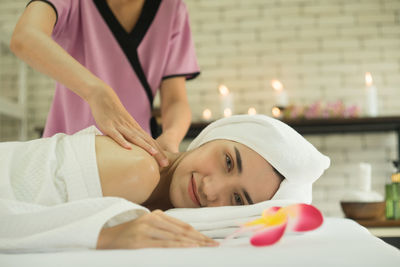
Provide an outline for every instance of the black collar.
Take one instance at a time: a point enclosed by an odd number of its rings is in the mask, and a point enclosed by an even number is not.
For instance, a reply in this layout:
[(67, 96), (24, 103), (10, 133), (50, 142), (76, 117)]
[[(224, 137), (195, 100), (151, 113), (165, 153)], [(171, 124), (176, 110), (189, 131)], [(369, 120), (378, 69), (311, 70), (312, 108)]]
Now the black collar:
[(145, 90), (151, 106), (153, 102), (153, 96), (152, 91), (141, 66), (137, 52), (137, 49), (140, 43), (143, 39), (145, 35), (156, 15), (162, 0), (145, 0), (141, 13), (136, 24), (130, 33), (125, 30), (115, 16), (105, 0), (93, 0), (98, 10), (119, 44), (129, 61)]
[(124, 29), (114, 14), (105, 0), (93, 0), (99, 12), (115, 37), (120, 43), (120, 39), (130, 39), (130, 42), (134, 42), (136, 49), (144, 37), (153, 20), (155, 17), (159, 7), (161, 3), (161, 0), (145, 0), (141, 13), (133, 29), (129, 33)]

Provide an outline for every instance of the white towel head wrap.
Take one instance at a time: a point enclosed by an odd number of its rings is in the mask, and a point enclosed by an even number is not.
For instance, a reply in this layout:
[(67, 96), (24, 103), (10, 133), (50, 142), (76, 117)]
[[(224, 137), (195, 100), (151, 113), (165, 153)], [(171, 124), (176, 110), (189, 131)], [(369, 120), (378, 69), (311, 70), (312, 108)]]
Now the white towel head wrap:
[(312, 183), (315, 182), (330, 165), (330, 159), (326, 156), (322, 154), (309, 142), (292, 128), (286, 124), (280, 121), (264, 115), (236, 115), (230, 117), (221, 119), (214, 122), (207, 126), (189, 145), (188, 150), (196, 148), (212, 140), (223, 139), (234, 141), (245, 145), (259, 154), (265, 159), (278, 171), (285, 177), (278, 190), (275, 194), (272, 199), (287, 200), (296, 202), (311, 203), (312, 197)]

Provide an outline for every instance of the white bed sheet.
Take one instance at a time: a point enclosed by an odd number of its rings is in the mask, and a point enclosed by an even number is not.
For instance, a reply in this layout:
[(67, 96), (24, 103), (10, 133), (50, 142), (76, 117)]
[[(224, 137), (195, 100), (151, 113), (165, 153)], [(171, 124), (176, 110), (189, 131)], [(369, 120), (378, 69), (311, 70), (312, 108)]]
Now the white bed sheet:
[(216, 248), (161, 249), (119, 250), (98, 251), (94, 250), (64, 251), (40, 253), (18, 254), (0, 254), (0, 265), (9, 267), (18, 266), (56, 266), (60, 267), (67, 266), (199, 266), (288, 266), (371, 266), (400, 267), (400, 250), (386, 243), (369, 233), (367, 229), (361, 226), (352, 220), (340, 218), (326, 218), (323, 225), (319, 229), (306, 233), (285, 235), (276, 245), (258, 248), (250, 246), (247, 237), (231, 240)]

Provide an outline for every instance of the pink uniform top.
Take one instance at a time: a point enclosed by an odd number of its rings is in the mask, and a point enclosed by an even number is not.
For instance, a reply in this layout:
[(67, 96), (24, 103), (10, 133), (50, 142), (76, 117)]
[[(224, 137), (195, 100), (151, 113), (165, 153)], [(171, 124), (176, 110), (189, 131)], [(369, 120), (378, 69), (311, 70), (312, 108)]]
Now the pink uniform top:
[[(131, 32), (126, 32), (114, 15), (105, 0), (41, 0), (52, 6), (57, 13), (57, 20), (51, 37), (72, 56), (93, 73), (113, 88), (127, 110), (143, 129), (150, 133), (151, 104), (148, 99), (152, 100), (163, 79), (178, 76), (184, 76), (188, 79), (196, 77), (199, 72), (194, 46), (191, 35), (187, 10), (182, 0), (146, 0), (143, 7), (142, 12), (135, 26)], [(61, 84), (57, 83), (53, 102), (47, 119), (44, 138), (59, 132), (72, 134), (91, 125), (96, 125), (89, 106), (84, 100)]]

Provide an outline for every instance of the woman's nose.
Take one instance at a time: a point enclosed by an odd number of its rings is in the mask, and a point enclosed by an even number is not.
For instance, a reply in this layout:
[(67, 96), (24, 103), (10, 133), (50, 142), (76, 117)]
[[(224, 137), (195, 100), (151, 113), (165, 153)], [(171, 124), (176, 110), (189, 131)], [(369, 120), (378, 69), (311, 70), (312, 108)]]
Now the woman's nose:
[(228, 185), (225, 182), (225, 186), (221, 180), (223, 179), (217, 179), (217, 177), (207, 176), (203, 178), (202, 183), (202, 189), (203, 197), (205, 198), (207, 207), (208, 206), (218, 206), (227, 205), (224, 203), (224, 191), (226, 191)]
[(203, 178), (202, 182), (203, 186), (202, 187), (202, 192), (207, 203), (214, 202), (217, 198), (218, 197), (216, 188), (217, 186), (214, 179), (211, 176), (207, 176)]

